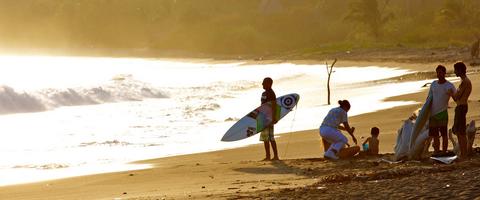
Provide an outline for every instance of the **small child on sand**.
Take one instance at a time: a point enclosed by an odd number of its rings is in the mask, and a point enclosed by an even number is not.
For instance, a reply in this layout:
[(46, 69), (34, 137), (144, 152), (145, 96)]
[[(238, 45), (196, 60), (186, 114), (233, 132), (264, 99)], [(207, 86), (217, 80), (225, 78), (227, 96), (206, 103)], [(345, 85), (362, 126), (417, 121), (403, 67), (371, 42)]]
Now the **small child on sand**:
[(379, 128), (375, 127), (371, 128), (371, 137), (369, 137), (362, 143), (364, 151), (367, 155), (378, 155), (379, 149), (379, 142), (378, 138), (379, 132)]

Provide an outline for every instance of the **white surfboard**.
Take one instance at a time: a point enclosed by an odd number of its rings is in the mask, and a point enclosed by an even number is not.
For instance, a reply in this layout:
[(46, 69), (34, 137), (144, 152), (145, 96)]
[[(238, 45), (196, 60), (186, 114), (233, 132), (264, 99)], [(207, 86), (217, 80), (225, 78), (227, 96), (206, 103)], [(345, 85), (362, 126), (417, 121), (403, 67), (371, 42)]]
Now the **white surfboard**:
[[(220, 141), (235, 141), (247, 138), (256, 134), (262, 131), (267, 127), (271, 125), (272, 121), (271, 116), (271, 103), (265, 103), (252, 111), (242, 118), (231, 127), (224, 135)], [(297, 104), (299, 100), (299, 95), (294, 93), (282, 96), (281, 96), (276, 99), (277, 106), (276, 111), (277, 116), (276, 117), (277, 121), (281, 119), (289, 113)]]
[(445, 164), (451, 164), (454, 160), (458, 159), (457, 158), (456, 154), (455, 156), (445, 157), (429, 157), (433, 160), (439, 161)]
[(432, 104), (432, 97), (433, 96), (429, 95), (425, 103), (422, 107), (417, 117), (410, 139), (410, 153), (409, 158), (411, 159), (415, 159), (418, 155), (417, 156), (418, 151), (414, 151), (417, 149), (414, 147), (418, 146), (415, 144), (418, 143), (417, 138), (428, 121), (430, 117), (430, 115)]

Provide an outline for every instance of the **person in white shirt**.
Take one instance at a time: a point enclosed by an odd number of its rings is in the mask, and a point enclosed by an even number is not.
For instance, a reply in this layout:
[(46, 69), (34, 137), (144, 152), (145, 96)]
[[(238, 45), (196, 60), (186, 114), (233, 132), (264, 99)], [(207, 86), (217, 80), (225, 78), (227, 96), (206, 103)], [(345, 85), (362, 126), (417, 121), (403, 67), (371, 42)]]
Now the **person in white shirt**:
[(455, 93), (455, 87), (452, 83), (445, 79), (446, 72), (446, 68), (442, 65), (438, 65), (436, 69), (437, 76), (438, 80), (433, 81), (430, 87), (429, 96), (433, 97), (432, 98), (432, 104), (430, 116), (429, 121), (429, 136), (433, 141), (434, 154), (440, 153), (440, 134), (442, 138), (442, 151), (446, 152), (448, 148), (448, 137), (447, 133), (448, 119), (448, 110), (447, 112), (448, 105), (452, 92)]
[[(354, 156), (356, 154), (361, 150), (358, 146), (343, 148), (348, 144), (348, 140), (339, 130), (344, 130), (348, 132), (351, 136), (355, 144), (357, 144), (357, 140), (354, 135), (355, 128), (349, 126), (347, 113), (350, 109), (350, 103), (346, 100), (342, 100), (338, 102), (340, 106), (330, 110), (324, 119), (320, 127), (320, 135), (322, 138), (325, 150), (324, 157), (335, 160), (342, 158)], [(341, 123), (344, 126), (340, 126)]]

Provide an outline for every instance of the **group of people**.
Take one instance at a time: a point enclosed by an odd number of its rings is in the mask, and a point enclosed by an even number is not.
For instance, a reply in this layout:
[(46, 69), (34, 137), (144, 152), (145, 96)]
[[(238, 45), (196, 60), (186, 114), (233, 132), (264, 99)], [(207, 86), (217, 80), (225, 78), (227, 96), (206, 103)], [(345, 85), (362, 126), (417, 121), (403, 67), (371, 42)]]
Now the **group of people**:
[[(444, 66), (440, 65), (436, 68), (437, 78), (430, 86), (429, 95), (432, 99), (431, 114), (429, 120), (429, 136), (433, 141), (434, 154), (436, 154), (447, 151), (448, 147), (448, 114), (447, 110), (450, 97), (456, 102), (454, 121), (452, 132), (457, 135), (460, 151), (460, 156), (464, 158), (470, 155), (472, 152), (471, 146), (467, 145), (466, 130), (466, 115), (468, 111), (468, 99), (472, 90), (472, 84), (466, 74), (466, 65), (462, 62), (458, 62), (454, 64), (454, 72), (456, 76), (461, 78), (461, 82), (457, 90), (454, 85), (445, 78), (446, 73), (446, 69)], [(442, 139), (442, 148), (440, 151), (440, 136)]]
[[(472, 150), (467, 144), (466, 135), (466, 115), (468, 111), (468, 99), (472, 90), (472, 84), (466, 74), (466, 65), (462, 62), (458, 62), (453, 65), (455, 75), (461, 78), (461, 82), (458, 88), (446, 79), (446, 68), (442, 65), (437, 65), (436, 72), (438, 80), (432, 81), (428, 95), (432, 100), (431, 111), (428, 126), (430, 140), (433, 140), (434, 155), (448, 150), (448, 103), (451, 97), (455, 101), (457, 105), (455, 109), (454, 123), (452, 129), (453, 133), (457, 135), (460, 148), (460, 156), (464, 158), (471, 154)], [(324, 158), (336, 160), (342, 158), (352, 157), (361, 151), (354, 133), (356, 127), (351, 127), (348, 121), (348, 112), (351, 107), (349, 100), (338, 100), (339, 107), (332, 108), (325, 117), (319, 129), (320, 134), (324, 148)], [(273, 160), (279, 160), (277, 148), (274, 136), (274, 125), (277, 120), (272, 117), (273, 124), (260, 133), (260, 140), (264, 142), (266, 156), (264, 160), (270, 160), (270, 144), (274, 152)], [(379, 141), (378, 137), (381, 130), (377, 127), (371, 128), (371, 137), (368, 137), (363, 143), (363, 154), (374, 155), (378, 154), (379, 148)], [(263, 80), (262, 86), (265, 91), (262, 93), (261, 104), (271, 102), (273, 116), (275, 116), (276, 108), (276, 95), (272, 88), (273, 80), (268, 77)], [(356, 146), (350, 146), (347, 138), (341, 133), (342, 129), (350, 135)], [(440, 150), (440, 136), (442, 139), (442, 150)]]
[[(341, 132), (341, 130), (347, 131), (352, 138), (352, 141), (357, 145), (357, 140), (354, 134), (355, 127), (350, 127), (348, 121), (348, 117), (347, 112), (350, 110), (351, 106), (348, 100), (341, 100), (337, 102), (341, 106), (331, 109), (325, 117), (319, 129), (320, 134), (324, 148), (324, 157), (330, 159), (337, 160), (341, 158), (346, 158), (351, 157), (355, 155), (360, 152), (360, 146), (350, 146), (347, 139)], [(373, 127), (371, 130), (371, 137), (368, 137), (362, 144), (365, 154), (370, 155), (377, 155), (379, 150), (379, 140), (378, 138), (380, 131), (378, 127)]]

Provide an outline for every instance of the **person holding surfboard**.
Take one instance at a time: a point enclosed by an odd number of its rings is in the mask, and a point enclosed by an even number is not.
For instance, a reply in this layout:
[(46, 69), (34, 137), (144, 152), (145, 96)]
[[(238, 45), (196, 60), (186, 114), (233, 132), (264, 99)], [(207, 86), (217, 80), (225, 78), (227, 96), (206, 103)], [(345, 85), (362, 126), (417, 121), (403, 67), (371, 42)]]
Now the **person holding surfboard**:
[[(322, 139), (324, 146), (325, 154), (324, 152), (324, 157), (330, 159), (337, 160), (340, 158), (350, 157), (355, 155), (360, 151), (360, 147), (356, 146), (347, 148), (344, 148), (347, 144), (349, 147), (348, 140), (339, 130), (344, 130), (348, 132), (351, 136), (355, 144), (357, 144), (357, 140), (354, 135), (355, 128), (350, 126), (348, 122), (348, 118), (347, 113), (351, 107), (349, 101), (345, 100), (338, 101), (340, 106), (330, 110), (324, 119), (319, 129)], [(339, 125), (343, 123), (343, 126)]]
[(469, 149), (471, 152), (471, 148), (472, 147), (468, 148), (466, 137), (466, 115), (468, 111), (468, 99), (471, 93), (472, 89), (472, 84), (466, 74), (466, 65), (462, 62), (458, 62), (454, 64), (454, 71), (457, 77), (461, 77), (461, 82), (459, 86), (457, 91), (453, 90), (449, 91), (457, 105), (455, 109), (454, 126), (453, 124), (452, 130), (457, 136), (459, 144), (461, 157), (464, 158), (469, 155)]
[(271, 102), (271, 116), (266, 116), (271, 119), (273, 123), (262, 131), (260, 135), (260, 141), (263, 141), (265, 150), (266, 156), (264, 160), (270, 160), (270, 144), (271, 144), (274, 155), (273, 159), (271, 160), (279, 160), (276, 142), (274, 136), (274, 124), (278, 123), (276, 118), (275, 120), (276, 112), (276, 95), (272, 88), (273, 82), (273, 80), (269, 77), (265, 77), (262, 83), (262, 85), (264, 90), (265, 90), (262, 94), (261, 99), (261, 103), (262, 105), (266, 103)]
[(452, 83), (445, 79), (446, 72), (446, 68), (442, 65), (437, 65), (436, 72), (438, 80), (433, 81), (430, 87), (429, 94), (432, 98), (432, 104), (429, 121), (429, 136), (430, 140), (433, 139), (434, 154), (440, 153), (440, 135), (442, 138), (442, 151), (446, 152), (448, 148), (448, 127), (448, 113), (447, 109), (450, 98), (452, 96), (450, 91), (455, 91), (455, 87)]

